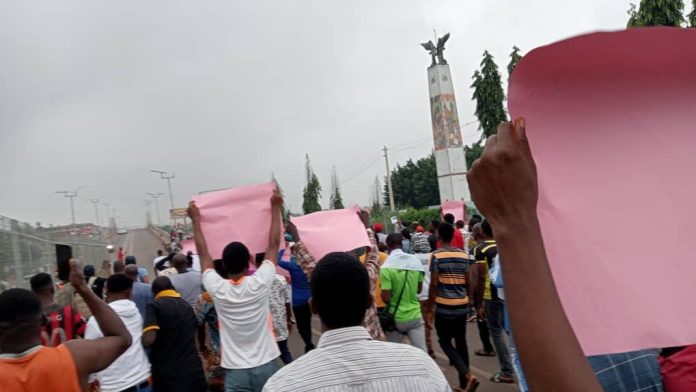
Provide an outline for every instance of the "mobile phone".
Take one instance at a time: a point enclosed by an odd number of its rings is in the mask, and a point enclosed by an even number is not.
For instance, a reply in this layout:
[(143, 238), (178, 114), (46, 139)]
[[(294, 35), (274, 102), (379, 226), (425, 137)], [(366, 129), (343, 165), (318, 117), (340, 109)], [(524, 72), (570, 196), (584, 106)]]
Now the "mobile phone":
[(68, 245), (60, 244), (55, 245), (57, 264), (58, 276), (59, 280), (64, 281), (68, 281), (70, 273), (70, 266), (69, 261), (73, 256), (72, 247)]

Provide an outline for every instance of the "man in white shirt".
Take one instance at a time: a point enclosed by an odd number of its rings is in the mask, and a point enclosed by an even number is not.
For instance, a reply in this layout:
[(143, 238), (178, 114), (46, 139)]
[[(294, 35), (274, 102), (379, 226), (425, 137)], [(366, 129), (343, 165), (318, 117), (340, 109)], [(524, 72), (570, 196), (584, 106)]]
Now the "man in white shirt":
[(156, 268), (157, 263), (166, 258), (166, 257), (168, 257), (163, 255), (163, 251), (160, 249), (158, 249), (157, 252), (157, 256), (153, 261), (153, 268), (156, 272)]
[[(140, 340), (143, 329), (143, 320), (134, 302), (131, 301), (132, 294), (133, 280), (124, 274), (114, 274), (107, 279), (106, 286), (106, 301), (122, 320), (132, 337), (132, 345), (108, 367), (100, 372), (95, 374), (91, 378), (98, 380), (102, 392), (118, 392), (126, 390), (141, 391), (150, 391), (150, 364)], [(93, 316), (88, 322), (85, 332), (85, 339), (95, 340), (104, 337), (96, 320)]]
[(188, 212), (193, 224), (196, 247), (199, 253), (203, 275), (202, 280), (206, 290), (212, 297), (220, 324), (222, 359), (221, 365), (226, 371), (225, 389), (230, 392), (239, 390), (260, 392), (267, 381), (277, 370), (274, 360), (279, 357), (280, 352), (274, 338), (269, 321), (269, 302), (270, 290), (276, 274), (276, 256), (278, 252), (281, 234), (280, 218), (283, 201), (277, 190), (271, 198), (272, 218), (268, 248), (264, 254), (274, 256), (264, 260), (253, 275), (247, 277), (248, 263), (255, 261), (244, 244), (237, 242), (230, 243), (223, 250), (222, 261), (228, 274), (228, 279), (222, 278), (216, 271), (201, 229), (200, 212), (194, 202), (190, 203)]
[(318, 264), (311, 277), (312, 297), (310, 301), (312, 311), (320, 317), (325, 331), (319, 341), (317, 348), (282, 368), (266, 384), (263, 392), (300, 392), (305, 391), (322, 392), (345, 391), (382, 392), (412, 392), (421, 391), (444, 392), (451, 390), (442, 372), (434, 361), (421, 350), (409, 345), (372, 340), (368, 332), (362, 325), (366, 310), (370, 307), (373, 300), (368, 272), (365, 267), (351, 255), (341, 252), (327, 254)]

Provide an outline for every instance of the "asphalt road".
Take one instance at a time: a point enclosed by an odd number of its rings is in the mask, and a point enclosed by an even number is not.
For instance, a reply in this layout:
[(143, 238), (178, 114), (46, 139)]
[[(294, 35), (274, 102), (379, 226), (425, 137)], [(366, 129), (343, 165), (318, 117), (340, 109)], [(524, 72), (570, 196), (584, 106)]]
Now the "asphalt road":
[[(467, 327), (467, 338), (469, 346), (471, 370), (481, 383), (478, 392), (511, 392), (518, 391), (516, 384), (505, 384), (493, 383), (489, 379), (499, 368), (497, 357), (480, 357), (473, 355), (474, 351), (482, 347), (478, 336), (478, 331), (475, 323), (469, 323)], [(151, 277), (154, 276), (152, 270), (152, 261), (156, 256), (157, 249), (162, 249), (162, 245), (159, 239), (147, 229), (133, 229), (124, 235), (119, 235), (111, 240), (117, 250), (119, 246), (123, 246), (126, 255), (134, 255), (139, 266), (147, 267)], [(434, 345), (437, 356), (436, 362), (440, 367), (448, 380), (453, 387), (458, 386), (458, 379), (456, 371), (448, 362), (446, 357), (437, 343), (436, 333), (434, 336)], [(298, 358), (304, 351), (304, 345), (295, 328), (290, 336), (289, 347), (294, 357)], [(321, 327), (319, 319), (315, 316), (313, 320), (314, 343), (317, 343), (320, 335)], [(116, 252), (112, 256), (112, 262), (116, 258)]]

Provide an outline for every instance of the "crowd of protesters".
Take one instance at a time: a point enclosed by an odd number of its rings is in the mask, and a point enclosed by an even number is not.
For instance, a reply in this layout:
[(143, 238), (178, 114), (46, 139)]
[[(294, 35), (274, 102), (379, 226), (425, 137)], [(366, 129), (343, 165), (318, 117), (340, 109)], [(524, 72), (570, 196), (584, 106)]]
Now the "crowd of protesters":
[[(450, 213), (431, 223), (427, 231), (420, 225), (405, 225), (396, 233), (386, 234), (382, 225), (370, 223), (369, 210), (358, 213), (371, 246), (346, 252), (332, 252), (319, 259), (312, 256), (293, 223), (285, 225), (285, 249), (281, 249), (281, 196), (277, 191), (271, 199), (272, 219), (266, 252), (253, 255), (243, 243), (231, 241), (216, 261), (211, 257), (201, 226), (201, 214), (194, 202), (189, 206), (200, 273), (191, 254), (159, 252), (152, 264), (157, 275), (151, 282), (146, 269), (138, 266), (133, 256), (122, 257), (113, 266), (106, 261), (99, 270), (70, 261), (70, 278), (64, 282), (42, 272), (31, 278), (31, 290), (9, 289), (0, 294), (0, 391), (209, 391), (475, 391), (482, 385), (470, 367), (470, 354), (497, 357), (500, 368), (489, 380), (500, 383), (517, 383), (522, 391), (696, 391), (695, 346), (585, 357), (561, 306), (548, 265), (536, 212), (537, 191), (536, 174), (524, 131), (524, 120), (503, 124), (468, 175), (473, 200), (484, 216), (456, 222)], [(459, 375), (455, 385), (450, 385), (435, 361), (437, 343)], [(295, 328), (304, 342), (304, 352), (290, 352), (287, 340)], [(468, 323), (475, 321), (481, 348), (467, 346)], [(312, 314), (319, 316), (323, 332), (316, 343), (312, 336)]]

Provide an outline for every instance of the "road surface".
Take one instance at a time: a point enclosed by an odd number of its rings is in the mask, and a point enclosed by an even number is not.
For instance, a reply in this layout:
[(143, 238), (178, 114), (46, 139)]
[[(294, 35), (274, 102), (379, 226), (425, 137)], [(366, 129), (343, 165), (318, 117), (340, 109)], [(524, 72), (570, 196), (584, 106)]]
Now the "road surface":
[[(499, 368), (497, 357), (480, 357), (473, 355), (474, 351), (482, 347), (478, 336), (478, 331), (475, 323), (468, 323), (467, 330), (467, 339), (469, 343), (471, 370), (481, 383), (478, 392), (513, 392), (518, 391), (517, 385), (493, 383), (489, 379)], [(119, 246), (123, 246), (126, 255), (134, 255), (139, 266), (148, 268), (151, 278), (154, 279), (152, 262), (156, 255), (157, 249), (162, 249), (162, 245), (159, 239), (147, 229), (132, 229), (127, 234), (111, 239), (117, 251)], [(454, 367), (450, 366), (446, 357), (437, 343), (436, 333), (434, 333), (434, 345), (437, 356), (436, 362), (442, 370), (448, 380), (453, 387), (458, 387), (458, 378)], [(304, 351), (304, 344), (294, 327), (289, 340), (289, 346), (294, 358), (298, 358)], [(314, 343), (316, 344), (320, 335), (321, 327), (319, 319), (315, 316), (313, 320)], [(392, 360), (384, 357), (385, 361)], [(116, 259), (113, 253), (112, 260)]]

